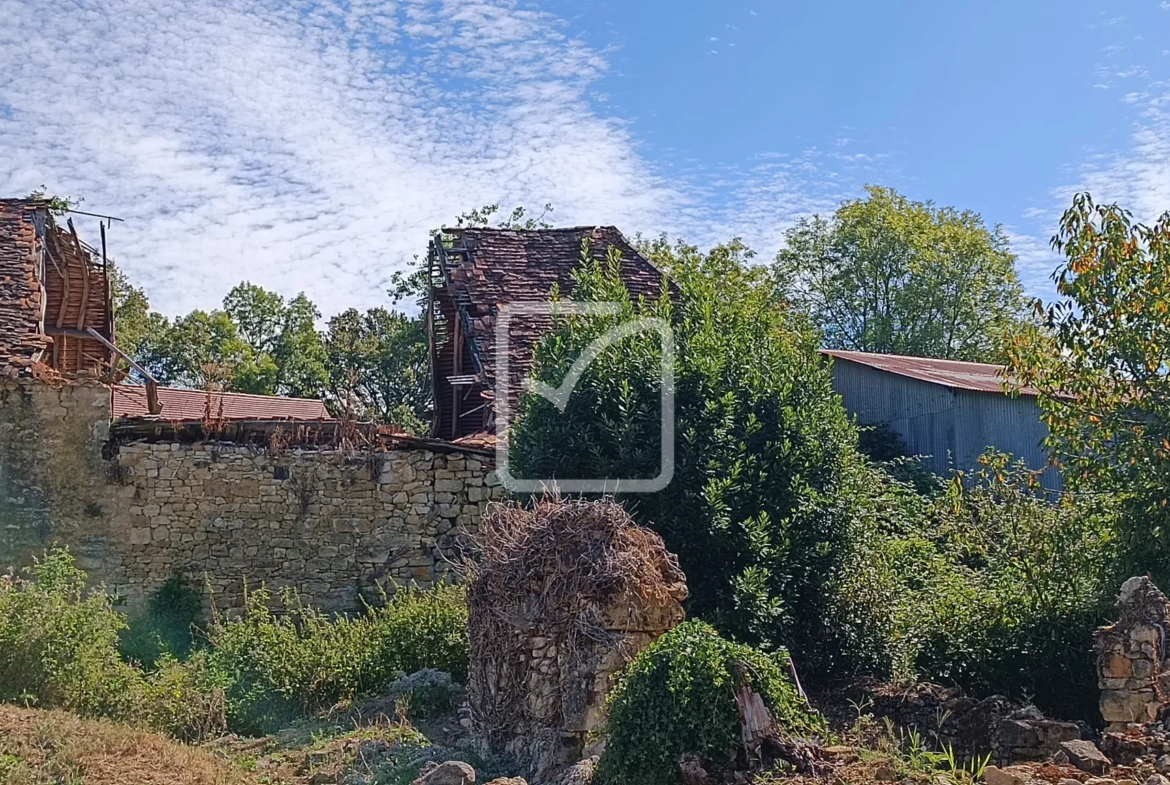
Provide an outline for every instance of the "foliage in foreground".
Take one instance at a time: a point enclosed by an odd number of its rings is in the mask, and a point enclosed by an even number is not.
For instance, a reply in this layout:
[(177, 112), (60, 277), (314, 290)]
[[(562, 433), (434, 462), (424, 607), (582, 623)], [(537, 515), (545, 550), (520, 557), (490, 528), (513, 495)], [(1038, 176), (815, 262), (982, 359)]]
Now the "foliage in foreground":
[(263, 588), (248, 594), (244, 614), (237, 619), (216, 618), (209, 632), (211, 668), (227, 683), (229, 721), (232, 728), (244, 733), (268, 733), (299, 715), (315, 712), (385, 687), (399, 675), (429, 668), (450, 672), (460, 682), (467, 677), (468, 658), (466, 593), (462, 587), (444, 585), (432, 591), (401, 589), (383, 605), (356, 616), (331, 617), (303, 604), (289, 591), (281, 596), (286, 611), (279, 616), (271, 610), (272, 593)]
[[(813, 336), (799, 319), (774, 305), (766, 271), (749, 266), (743, 246), (719, 247), (704, 255), (693, 248), (656, 243), (644, 249), (680, 286), (677, 302), (631, 302), (612, 264), (584, 261), (574, 297), (627, 303), (622, 319), (637, 315), (669, 319), (676, 339), (676, 456), (673, 481), (662, 491), (623, 499), (636, 521), (661, 533), (688, 577), (691, 595), (687, 611), (734, 639), (765, 647), (787, 646), (810, 679), (823, 685), (860, 676), (937, 678), (980, 693), (996, 691), (1037, 700), (1043, 708), (1078, 717), (1092, 716), (1092, 630), (1107, 610), (1118, 512), (1108, 496), (1069, 493), (1053, 503), (1029, 473), (1011, 465), (1005, 456), (990, 456), (983, 476), (935, 482), (904, 465), (879, 464), (859, 452), (858, 433), (834, 397)], [(624, 338), (589, 364), (563, 414), (542, 398), (528, 397), (512, 435), (514, 472), (529, 477), (653, 477), (658, 468), (660, 348), (655, 337)], [(537, 375), (556, 385), (583, 346), (614, 325), (610, 319), (565, 319), (537, 349)]]
[[(637, 522), (660, 533), (686, 573), (691, 594), (688, 611), (738, 639), (760, 645), (788, 644), (803, 665), (815, 661), (826, 670), (889, 665), (889, 654), (854, 645), (827, 646), (808, 626), (829, 612), (830, 584), (882, 513), (884, 489), (857, 450), (857, 435), (838, 399), (817, 349), (817, 337), (807, 324), (776, 306), (768, 271), (750, 263), (751, 252), (738, 242), (702, 253), (696, 248), (659, 242), (644, 249), (679, 285), (678, 301), (633, 302), (618, 275), (618, 258), (596, 261), (584, 251), (573, 294), (576, 299), (624, 303), (624, 313), (610, 318), (567, 318), (538, 346), (536, 375), (556, 385), (587, 344), (614, 326), (636, 316), (661, 318), (672, 326), (675, 343), (675, 461), (672, 481), (658, 493), (621, 497)], [(541, 396), (526, 396), (513, 435), (513, 472), (525, 477), (655, 477), (660, 470), (661, 347), (656, 333), (638, 333), (611, 346), (589, 364), (562, 414)]]
[(71, 710), (80, 714), (125, 717), (133, 712), (142, 681), (141, 673), (120, 659), (118, 651), (118, 634), (127, 626), (106, 595), (85, 593), (85, 574), (74, 566), (74, 559), (64, 550), (52, 550), (22, 574), (0, 577), (0, 698), (2, 702)]
[(1037, 487), (1035, 476), (1002, 455), (986, 455), (981, 476), (969, 489), (955, 483), (935, 504), (932, 525), (943, 568), (930, 573), (914, 607), (916, 663), (920, 671), (941, 682), (958, 684), (977, 694), (998, 693), (1031, 700), (1045, 710), (1059, 716), (1088, 719), (1096, 715), (1097, 689), (1093, 629), (1108, 620), (1116, 587), (1111, 579), (1115, 557), (1115, 530), (1120, 518), (1112, 496), (1065, 494), (1053, 502)]
[(1125, 507), (1119, 526), (1119, 559), (1114, 581), (1147, 573), (1162, 587), (1170, 585), (1170, 295), (1170, 211), (1150, 227), (1135, 222), (1129, 212), (1116, 205), (1097, 205), (1088, 194), (1078, 194), (1063, 216), (1052, 246), (1067, 259), (1054, 278), (1061, 299), (1042, 311), (1045, 331), (1020, 334), (1011, 347), (1010, 370), (1020, 384), (1034, 386), (1050, 435), (1048, 444), (1061, 464), (1068, 486), (1086, 492), (1112, 491)]
[(692, 620), (679, 625), (639, 654), (625, 670), (609, 699), (608, 738), (595, 780), (601, 785), (671, 785), (678, 781), (677, 762), (685, 754), (698, 755), (707, 771), (717, 774), (730, 769), (742, 747), (735, 691), (745, 684), (761, 695), (776, 719), (781, 732), (796, 736), (824, 732), (823, 720), (808, 710), (787, 674), (787, 653), (769, 654), (721, 638), (711, 626)]
[[(303, 715), (383, 688), (401, 674), (435, 667), (463, 680), (467, 673), (466, 598), (462, 588), (447, 586), (430, 591), (403, 588), (383, 605), (353, 617), (331, 618), (285, 595), (290, 612), (279, 617), (267, 607), (272, 596), (264, 589), (250, 594), (244, 616), (235, 620), (215, 619), (208, 632), (208, 643), (180, 661), (177, 644), (161, 651), (149, 644), (144, 650), (157, 656), (147, 673), (137, 658), (128, 663), (119, 656), (119, 635), (126, 633), (127, 623), (104, 592), (85, 592), (85, 576), (65, 550), (53, 549), (24, 574), (0, 578), (0, 702), (69, 710), (85, 716), (106, 717), (158, 730), (188, 742), (213, 737), (228, 729), (243, 733), (265, 733)], [(165, 585), (151, 603), (160, 607), (171, 593)]]

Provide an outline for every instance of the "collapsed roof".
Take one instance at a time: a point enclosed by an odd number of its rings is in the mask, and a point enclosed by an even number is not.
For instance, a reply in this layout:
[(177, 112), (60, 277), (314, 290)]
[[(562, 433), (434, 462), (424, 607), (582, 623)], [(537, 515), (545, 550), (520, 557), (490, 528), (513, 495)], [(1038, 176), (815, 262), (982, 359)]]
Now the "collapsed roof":
[[(430, 330), (435, 412), (432, 434), (444, 438), (459, 438), (494, 428), (495, 336), (499, 311), (506, 304), (548, 302), (554, 290), (567, 297), (574, 288), (572, 274), (586, 259), (604, 261), (612, 248), (620, 257), (620, 275), (632, 297), (658, 298), (664, 292), (664, 276), (628, 242), (618, 229), (608, 226), (524, 230), (479, 228), (443, 229), (443, 235), (453, 238), (449, 246), (436, 239), (431, 242), (430, 257), (435, 318)], [(509, 400), (514, 403), (532, 366), (534, 346), (552, 323), (547, 317), (522, 316), (511, 321), (508, 346)]]
[(33, 376), (48, 370), (67, 376), (100, 376), (110, 369), (110, 348), (114, 334), (111, 291), (104, 261), (80, 240), (70, 220), (65, 229), (58, 225), (45, 199), (0, 199), (0, 376)]

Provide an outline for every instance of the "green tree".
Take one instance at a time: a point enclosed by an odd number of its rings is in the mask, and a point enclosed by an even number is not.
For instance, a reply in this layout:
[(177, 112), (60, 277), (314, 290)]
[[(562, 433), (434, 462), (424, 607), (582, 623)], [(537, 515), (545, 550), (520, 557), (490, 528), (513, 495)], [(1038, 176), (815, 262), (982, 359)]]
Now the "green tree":
[(823, 332), (826, 348), (979, 361), (998, 361), (1002, 340), (1020, 321), (1026, 305), (1006, 237), (998, 226), (989, 231), (977, 213), (910, 200), (892, 189), (870, 186), (865, 198), (844, 202), (831, 217), (804, 218), (786, 233), (786, 244), (775, 259), (780, 298), (809, 314)]
[(119, 313), (124, 313), (131, 333), (124, 335), (120, 326), (119, 343), (163, 384), (202, 388), (210, 384), (234, 392), (321, 398), (328, 384), (325, 347), (314, 323), (321, 316), (317, 308), (302, 292), (290, 300), (245, 281), (233, 288), (223, 301), (223, 310), (196, 310), (172, 322), (150, 310), (144, 293), (119, 276), (116, 288)]
[[(739, 639), (754, 643), (789, 645), (810, 668), (890, 668), (890, 656), (862, 625), (844, 624), (830, 631), (818, 621), (833, 605), (850, 601), (833, 583), (847, 566), (867, 564), (853, 553), (883, 514), (872, 490), (881, 484), (858, 453), (856, 432), (831, 388), (814, 331), (799, 316), (776, 305), (769, 270), (749, 263), (750, 251), (737, 240), (702, 253), (694, 247), (662, 240), (645, 245), (644, 252), (678, 282), (678, 301), (633, 302), (617, 274), (617, 259), (594, 263), (584, 254), (573, 298), (624, 303), (624, 312), (616, 317), (562, 319), (538, 347), (534, 377), (557, 386), (576, 357), (597, 336), (637, 314), (668, 319), (676, 342), (675, 466), (673, 479), (662, 491), (623, 498), (635, 520), (662, 533), (669, 549), (677, 553), (691, 589), (690, 611)], [(621, 340), (592, 361), (576, 385), (563, 414), (542, 397), (524, 396), (519, 420), (509, 435), (514, 475), (535, 478), (643, 478), (659, 474), (661, 352), (656, 334), (642, 333)], [(869, 607), (850, 611), (856, 619), (891, 617), (888, 582), (881, 576), (858, 598)]]
[(351, 308), (330, 319), (324, 338), (329, 378), (329, 395), (334, 409), (339, 412), (347, 410), (355, 417), (391, 422), (417, 434), (424, 434), (431, 408), (428, 347), (424, 321), (391, 309), (373, 308), (363, 313)]
[(1067, 260), (1054, 277), (1061, 299), (1046, 308), (1037, 303), (1045, 329), (1018, 335), (1010, 347), (1010, 368), (1017, 383), (1034, 387), (1050, 433), (1049, 442), (1070, 487), (1090, 492), (1111, 491), (1119, 495), (1125, 510), (1120, 522), (1121, 567), (1126, 574), (1149, 573), (1163, 585), (1170, 585), (1170, 213), (1166, 213), (1151, 227), (1134, 222), (1130, 213), (1117, 205), (1096, 205), (1089, 194), (1078, 194), (1064, 215), (1052, 244)]
[(165, 321), (161, 332), (151, 337), (141, 349), (140, 362), (161, 384), (201, 388), (215, 386), (234, 391), (265, 392), (273, 383), (276, 368), (269, 358), (256, 356), (249, 346), (239, 336), (238, 329), (228, 314), (222, 311), (204, 311), (198, 309), (172, 322)]
[(153, 337), (163, 334), (169, 325), (165, 317), (150, 308), (150, 304), (144, 289), (133, 285), (126, 274), (112, 262), (109, 266), (114, 316), (116, 345), (127, 355), (137, 360), (142, 357), (146, 347)]

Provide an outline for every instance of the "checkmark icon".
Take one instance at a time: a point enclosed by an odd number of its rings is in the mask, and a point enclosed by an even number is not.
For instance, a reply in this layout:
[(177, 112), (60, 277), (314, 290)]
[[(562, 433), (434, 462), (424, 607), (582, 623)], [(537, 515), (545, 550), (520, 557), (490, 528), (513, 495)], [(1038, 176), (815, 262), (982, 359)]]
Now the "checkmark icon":
[(640, 320), (631, 320), (618, 325), (592, 341), (575, 360), (563, 379), (561, 385), (556, 387), (535, 379), (527, 379), (526, 384), (529, 391), (550, 401), (563, 414), (572, 393), (580, 379), (592, 362), (605, 350), (627, 337), (646, 331), (646, 325)]
[(558, 386), (528, 378), (525, 383), (526, 391), (544, 397), (561, 412), (565, 411), (574, 390), (591, 363), (603, 352), (628, 337), (645, 332), (657, 333), (660, 337), (661, 357), (661, 455), (659, 475), (651, 479), (637, 478), (517, 478), (510, 473), (507, 440), (512, 392), (509, 388), (510, 337), (512, 320), (538, 317), (542, 323), (552, 316), (614, 317), (623, 314), (622, 304), (611, 302), (538, 301), (503, 304), (495, 324), (496, 380), (495, 396), (497, 437), (497, 475), (508, 492), (526, 494), (554, 491), (570, 494), (652, 493), (662, 489), (672, 480), (674, 471), (674, 360), (675, 346), (672, 328), (666, 320), (653, 317), (640, 317), (626, 320), (593, 339), (576, 358)]

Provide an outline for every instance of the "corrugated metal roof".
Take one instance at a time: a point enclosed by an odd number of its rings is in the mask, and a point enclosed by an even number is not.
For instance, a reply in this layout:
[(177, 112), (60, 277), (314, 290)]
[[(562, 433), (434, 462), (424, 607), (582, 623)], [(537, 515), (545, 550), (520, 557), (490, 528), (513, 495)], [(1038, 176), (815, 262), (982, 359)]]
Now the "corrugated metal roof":
[[(951, 388), (983, 392), (1004, 393), (1005, 367), (993, 364), (861, 352), (841, 350), (822, 350), (822, 353), (835, 359), (862, 364), (876, 369)], [(1035, 396), (1039, 391), (1029, 387), (1019, 389), (1020, 395)]]
[[(232, 420), (254, 419), (259, 420), (332, 420), (322, 400), (235, 393), (210, 392), (191, 389), (159, 387), (158, 397), (163, 409), (158, 418), (173, 421), (203, 419), (208, 412), (208, 396), (211, 395), (210, 412), (212, 418)], [(149, 415), (147, 404), (146, 390), (144, 386), (119, 384), (112, 387), (112, 409), (114, 417), (145, 417)]]

